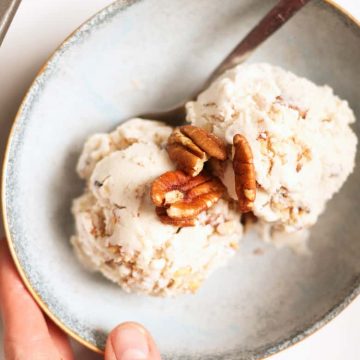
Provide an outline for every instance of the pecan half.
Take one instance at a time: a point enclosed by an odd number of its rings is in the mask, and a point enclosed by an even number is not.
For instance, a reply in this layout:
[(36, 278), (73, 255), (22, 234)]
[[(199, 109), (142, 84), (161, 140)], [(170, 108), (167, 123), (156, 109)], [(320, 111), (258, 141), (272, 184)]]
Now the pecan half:
[(167, 213), (171, 218), (176, 219), (191, 218), (195, 217), (203, 211), (208, 209), (214, 205), (222, 196), (225, 191), (224, 185), (218, 179), (214, 178), (206, 182), (198, 185), (192, 188), (188, 191), (186, 193), (183, 200), (172, 204), (170, 206), (167, 210)]
[(182, 200), (186, 191), (210, 180), (210, 176), (204, 173), (195, 177), (192, 177), (184, 173), (183, 171), (178, 170), (176, 171), (170, 171), (165, 173), (153, 181), (151, 188), (151, 198), (153, 203), (158, 207), (162, 207), (178, 201)]
[(245, 137), (239, 134), (236, 134), (233, 139), (234, 151), (233, 166), (235, 177), (235, 184), (236, 192), (238, 197), (239, 205), (239, 209), (243, 214), (252, 210), (254, 201), (256, 196), (256, 182), (255, 171), (253, 161), (253, 157), (251, 149)]
[(220, 160), (225, 160), (227, 157), (227, 152), (226, 145), (220, 138), (213, 134), (201, 128), (196, 127), (191, 125), (185, 125), (180, 128), (180, 131), (187, 136), (210, 157), (213, 157)]
[[(179, 170), (168, 172), (162, 175), (153, 182), (151, 189), (151, 198), (153, 202), (157, 207), (157, 214), (162, 222), (179, 226), (193, 226), (195, 222), (190, 223), (184, 220), (194, 220), (197, 215), (213, 206), (222, 196), (226, 189), (219, 179), (215, 178), (203, 173), (195, 177), (190, 176)], [(173, 220), (182, 220), (185, 225), (181, 225)]]
[(180, 169), (192, 176), (197, 176), (202, 170), (205, 162), (212, 157), (221, 160), (225, 160), (227, 157), (226, 145), (221, 139), (205, 130), (191, 125), (186, 125), (175, 129), (168, 139), (167, 151), (171, 160), (175, 162)]
[(167, 215), (166, 208), (162, 207), (156, 207), (156, 213), (162, 223), (175, 226), (182, 227), (186, 227), (195, 226), (196, 224), (196, 218), (176, 219), (171, 218)]

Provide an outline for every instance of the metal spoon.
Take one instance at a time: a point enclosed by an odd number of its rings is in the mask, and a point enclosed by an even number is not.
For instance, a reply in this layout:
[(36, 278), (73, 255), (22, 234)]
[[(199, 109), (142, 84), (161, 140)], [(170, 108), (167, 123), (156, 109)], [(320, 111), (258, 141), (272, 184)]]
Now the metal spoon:
[(280, 0), (260, 21), (245, 37), (222, 62), (212, 73), (204, 84), (194, 95), (187, 99), (177, 107), (164, 112), (142, 114), (142, 115), (137, 116), (146, 119), (155, 119), (166, 123), (172, 126), (176, 126), (184, 123), (186, 114), (185, 106), (186, 102), (195, 99), (199, 93), (209, 86), (211, 82), (226, 70), (245, 61), (256, 48), (260, 45), (285, 23), (299, 10), (311, 0)]
[(20, 4), (21, 0), (0, 0), (0, 47), (1, 45), (3, 40), (11, 23)]

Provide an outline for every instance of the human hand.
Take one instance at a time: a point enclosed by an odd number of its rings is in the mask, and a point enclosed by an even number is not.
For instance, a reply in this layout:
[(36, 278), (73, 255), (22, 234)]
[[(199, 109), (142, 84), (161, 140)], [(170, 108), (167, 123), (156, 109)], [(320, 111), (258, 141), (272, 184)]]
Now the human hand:
[[(0, 240), (0, 309), (4, 326), (4, 351), (6, 360), (73, 360), (74, 358), (67, 336), (50, 320), (46, 318), (23, 284), (11, 259), (5, 240)], [(141, 325), (134, 323), (125, 323), (115, 328), (110, 334), (107, 340), (105, 354), (105, 360), (160, 360), (160, 355), (151, 336)]]

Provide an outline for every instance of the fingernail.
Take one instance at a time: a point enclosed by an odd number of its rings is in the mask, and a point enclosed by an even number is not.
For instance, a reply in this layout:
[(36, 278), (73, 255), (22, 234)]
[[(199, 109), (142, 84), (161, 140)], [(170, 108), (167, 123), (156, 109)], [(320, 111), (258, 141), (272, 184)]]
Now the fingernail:
[(148, 342), (145, 331), (139, 326), (132, 324), (125, 324), (127, 325), (122, 325), (115, 329), (112, 334), (112, 343), (115, 354), (117, 360), (147, 360), (149, 352)]

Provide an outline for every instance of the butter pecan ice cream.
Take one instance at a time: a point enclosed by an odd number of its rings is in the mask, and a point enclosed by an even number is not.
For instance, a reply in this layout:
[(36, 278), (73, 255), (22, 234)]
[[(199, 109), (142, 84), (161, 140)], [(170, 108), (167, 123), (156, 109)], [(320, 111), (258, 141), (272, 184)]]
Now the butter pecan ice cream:
[(213, 270), (224, 264), (235, 252), (242, 234), (239, 213), (231, 209), (228, 201), (220, 200), (214, 206), (200, 214), (196, 220), (195, 226), (185, 227), (163, 224), (156, 213), (150, 197), (150, 187), (154, 179), (168, 171), (174, 170), (174, 166), (164, 148), (172, 129), (158, 122), (138, 119), (133, 119), (120, 126), (111, 134), (97, 134), (90, 137), (86, 143), (78, 163), (78, 173), (86, 182), (86, 189), (82, 196), (74, 200), (73, 211), (76, 221), (76, 234), (72, 238), (72, 243), (80, 260), (89, 268), (98, 271), (111, 280), (119, 284), (125, 291), (164, 296), (196, 291)]
[[(324, 210), (326, 203), (341, 187), (349, 175), (353, 171), (357, 139), (349, 125), (355, 121), (354, 115), (347, 102), (334, 95), (332, 89), (327, 86), (318, 86), (308, 80), (297, 76), (280, 68), (265, 64), (251, 64), (238, 66), (228, 71), (219, 78), (194, 101), (187, 104), (187, 119), (192, 125), (206, 129), (232, 145), (235, 134), (241, 134), (247, 141), (252, 151), (256, 180), (256, 197), (253, 207), (253, 212), (263, 226), (267, 239), (280, 243), (298, 241), (315, 222)], [(219, 173), (231, 196), (236, 199), (234, 180), (234, 172), (230, 159)], [(285, 234), (293, 234), (292, 238)]]

